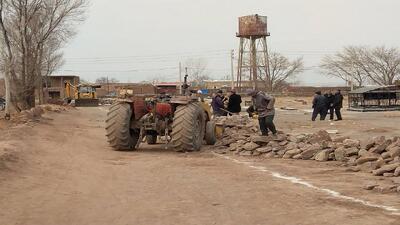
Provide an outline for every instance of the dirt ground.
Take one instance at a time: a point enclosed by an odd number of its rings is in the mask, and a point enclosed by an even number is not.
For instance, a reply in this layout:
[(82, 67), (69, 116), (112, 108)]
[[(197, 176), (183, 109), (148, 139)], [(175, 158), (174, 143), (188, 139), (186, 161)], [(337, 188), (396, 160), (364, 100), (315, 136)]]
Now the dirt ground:
[[(146, 146), (135, 152), (116, 152), (109, 148), (105, 140), (104, 121), (107, 108), (83, 108), (60, 113), (48, 113), (40, 123), (7, 128), (7, 124), (2, 124), (0, 142), (4, 154), (0, 159), (0, 224), (28, 224), (32, 225), (63, 224), (205, 224), (300, 224), (306, 225), (325, 224), (383, 224), (399, 225), (400, 215), (399, 194), (384, 194), (365, 190), (361, 188), (371, 182), (388, 183), (386, 179), (374, 177), (365, 173), (351, 173), (334, 163), (320, 163), (313, 161), (304, 161), (269, 159), (254, 159), (238, 157), (224, 157), (213, 154), (211, 149), (206, 148), (200, 152), (180, 154), (162, 145)], [(322, 129), (336, 129), (342, 134), (365, 140), (375, 135), (399, 135), (400, 113), (362, 113), (344, 112), (345, 121), (337, 122), (322, 121), (310, 122), (309, 105), (304, 106), (288, 98), (278, 100), (278, 109), (281, 105), (300, 109), (296, 111), (278, 110), (276, 123), (279, 129), (289, 133), (306, 132)]]

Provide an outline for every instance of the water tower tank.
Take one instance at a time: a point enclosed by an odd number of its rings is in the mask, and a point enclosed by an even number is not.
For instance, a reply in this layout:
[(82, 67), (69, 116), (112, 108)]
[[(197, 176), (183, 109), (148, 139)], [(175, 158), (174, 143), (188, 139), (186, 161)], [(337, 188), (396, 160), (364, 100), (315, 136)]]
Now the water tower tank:
[(254, 15), (239, 17), (239, 31), (237, 34), (238, 37), (263, 36), (269, 36), (269, 34), (267, 30), (267, 17), (265, 16), (260, 16), (256, 14)]

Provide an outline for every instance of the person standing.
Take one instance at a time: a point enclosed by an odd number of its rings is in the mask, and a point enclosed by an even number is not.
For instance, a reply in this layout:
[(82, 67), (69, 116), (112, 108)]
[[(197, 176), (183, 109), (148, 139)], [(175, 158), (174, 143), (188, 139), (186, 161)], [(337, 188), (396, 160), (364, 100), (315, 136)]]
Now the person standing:
[(222, 90), (218, 90), (216, 94), (213, 96), (211, 105), (213, 109), (213, 113), (215, 117), (225, 116), (224, 115), (224, 111), (221, 109), (224, 109), (223, 94)]
[(333, 120), (334, 118), (334, 109), (333, 105), (334, 101), (334, 96), (330, 90), (326, 95), (325, 93), (325, 97), (327, 101), (327, 114), (328, 112), (330, 116), (330, 120)]
[(315, 121), (318, 115), (320, 115), (320, 120), (325, 120), (327, 109), (326, 110), (327, 104), (327, 99), (322, 95), (321, 91), (317, 91), (315, 94), (313, 101), (313, 106), (312, 121)]
[(275, 116), (275, 110), (274, 106), (275, 102), (275, 98), (261, 91), (253, 90), (248, 90), (247, 95), (252, 97), (253, 107), (254, 111), (257, 111), (260, 129), (263, 136), (268, 136), (268, 132), (271, 131), (273, 135), (277, 135), (277, 131), (275, 125), (273, 121)]
[(342, 120), (341, 110), (343, 107), (343, 95), (342, 95), (340, 90), (339, 90), (335, 93), (334, 97), (334, 101), (333, 105), (335, 113), (337, 118), (336, 121), (338, 121)]
[(236, 92), (233, 88), (230, 92), (230, 93), (227, 110), (233, 114), (239, 114), (241, 111), (241, 106), (242, 100), (240, 95), (236, 94)]

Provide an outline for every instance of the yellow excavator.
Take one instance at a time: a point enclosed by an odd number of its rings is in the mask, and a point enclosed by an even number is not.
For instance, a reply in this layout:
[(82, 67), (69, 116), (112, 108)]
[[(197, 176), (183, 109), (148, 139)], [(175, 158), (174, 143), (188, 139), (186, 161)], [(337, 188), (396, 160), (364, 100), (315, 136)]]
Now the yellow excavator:
[(65, 82), (65, 92), (66, 100), (69, 104), (73, 99), (75, 102), (75, 106), (81, 107), (84, 106), (98, 106), (99, 104), (99, 100), (97, 97), (96, 92), (96, 88), (101, 88), (101, 86), (99, 85), (84, 84), (80, 84), (77, 86), (75, 86), (69, 82)]

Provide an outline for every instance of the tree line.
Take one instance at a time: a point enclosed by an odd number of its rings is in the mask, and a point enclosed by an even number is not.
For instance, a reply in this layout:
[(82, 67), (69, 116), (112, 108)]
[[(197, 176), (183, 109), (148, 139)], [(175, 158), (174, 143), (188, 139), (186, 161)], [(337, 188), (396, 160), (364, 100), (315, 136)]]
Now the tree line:
[(84, 20), (85, 11), (88, 5), (88, 0), (0, 0), (0, 40), (1, 44), (0, 53), (0, 70), (4, 75), (6, 90), (6, 115), (9, 115), (11, 109), (18, 111), (30, 108), (35, 106), (35, 93), (39, 93), (39, 101), (43, 101), (43, 88), (46, 84), (46, 77), (52, 74), (63, 62), (62, 49), (70, 38), (75, 34), (77, 25)]

